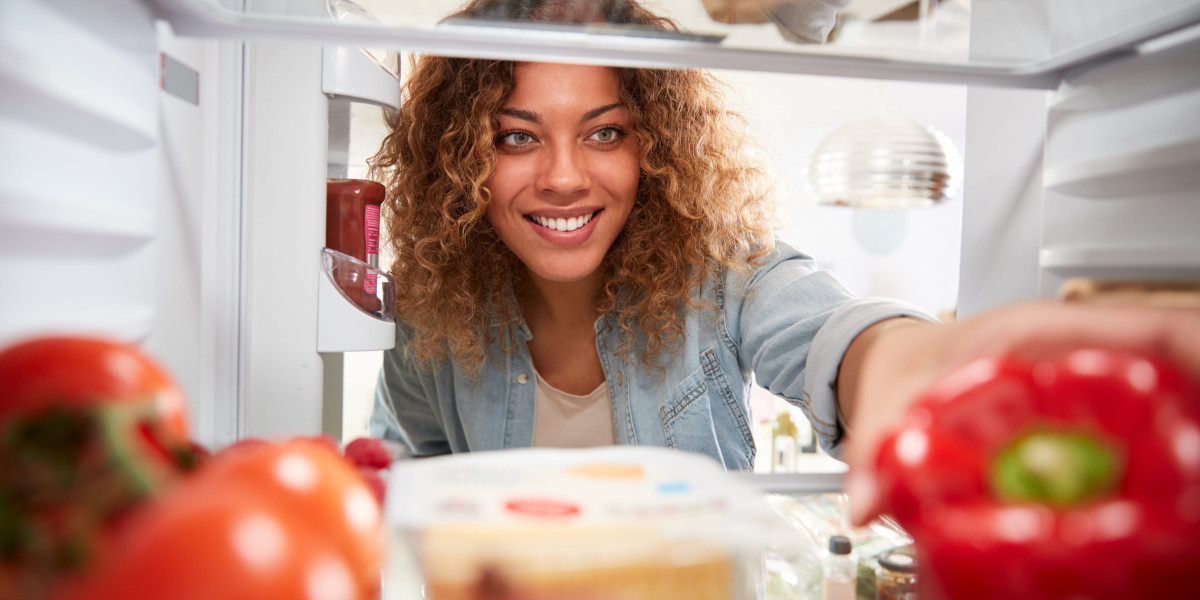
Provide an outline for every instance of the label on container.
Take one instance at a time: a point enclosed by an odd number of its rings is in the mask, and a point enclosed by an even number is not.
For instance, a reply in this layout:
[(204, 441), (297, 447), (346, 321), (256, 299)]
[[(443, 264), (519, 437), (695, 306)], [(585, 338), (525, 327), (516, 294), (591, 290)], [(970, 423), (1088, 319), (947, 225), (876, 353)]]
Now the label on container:
[[(368, 204), (365, 207), (364, 229), (365, 233), (366, 263), (372, 267), (378, 267), (378, 256), (380, 213), (380, 206)], [(376, 275), (373, 271), (368, 270), (364, 279), (364, 289), (368, 294), (376, 295)]]
[(388, 477), (406, 491), (388, 504), (389, 521), (396, 526), (416, 529), (449, 525), (488, 528), (523, 527), (535, 521), (577, 526), (633, 526), (684, 533), (720, 530), (727, 526), (738, 529), (757, 515), (765, 516), (769, 508), (762, 500), (762, 493), (727, 475), (723, 467), (708, 457), (656, 447), (615, 446), (579, 449), (529, 448), (465, 453), (395, 463)]

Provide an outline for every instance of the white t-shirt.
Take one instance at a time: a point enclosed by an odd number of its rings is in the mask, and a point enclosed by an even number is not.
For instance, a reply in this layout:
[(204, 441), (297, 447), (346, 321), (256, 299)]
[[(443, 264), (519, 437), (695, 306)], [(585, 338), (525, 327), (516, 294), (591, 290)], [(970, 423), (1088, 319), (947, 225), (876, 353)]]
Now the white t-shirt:
[(602, 383), (593, 391), (585, 395), (568, 394), (551, 386), (535, 371), (536, 382), (534, 446), (547, 447), (576, 448), (611, 445), (616, 444), (613, 413), (606, 383)]

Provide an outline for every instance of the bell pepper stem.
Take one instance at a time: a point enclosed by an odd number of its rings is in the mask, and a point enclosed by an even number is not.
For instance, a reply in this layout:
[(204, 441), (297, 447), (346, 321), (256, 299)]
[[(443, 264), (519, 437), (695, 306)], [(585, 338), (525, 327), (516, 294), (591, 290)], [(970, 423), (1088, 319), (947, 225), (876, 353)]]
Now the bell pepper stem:
[(999, 498), (1010, 501), (1035, 501), (1058, 507), (1073, 506), (1108, 493), (1120, 478), (1117, 454), (1096, 436), (1080, 432), (1043, 430), (1029, 433), (1019, 438), (999, 454), (993, 464), (992, 489)]

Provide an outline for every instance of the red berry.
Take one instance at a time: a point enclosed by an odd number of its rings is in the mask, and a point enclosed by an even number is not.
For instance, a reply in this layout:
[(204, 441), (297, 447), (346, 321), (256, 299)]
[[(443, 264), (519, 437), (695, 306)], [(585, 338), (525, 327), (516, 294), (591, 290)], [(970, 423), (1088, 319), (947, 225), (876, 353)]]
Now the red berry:
[(386, 485), (378, 470), (370, 467), (361, 466), (357, 469), (359, 474), (371, 490), (379, 503), (383, 505), (386, 489)]
[(392, 462), (392, 457), (381, 441), (373, 438), (357, 438), (346, 445), (343, 452), (345, 457), (357, 466), (378, 469), (387, 468)]

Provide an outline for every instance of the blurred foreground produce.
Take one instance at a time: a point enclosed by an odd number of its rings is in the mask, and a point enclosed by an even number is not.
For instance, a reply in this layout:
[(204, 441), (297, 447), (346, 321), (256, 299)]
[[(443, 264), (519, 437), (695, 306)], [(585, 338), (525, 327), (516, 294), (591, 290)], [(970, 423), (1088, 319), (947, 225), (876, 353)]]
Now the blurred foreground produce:
[(132, 346), (100, 339), (71, 337), (48, 337), (24, 342), (0, 351), (0, 598), (43, 598), (57, 580), (86, 570), (107, 551), (112, 531), (132, 509), (192, 468), (203, 453), (189, 441), (185, 401), (181, 390), (157, 364)]
[(1195, 577), (1200, 571), (1200, 391), (1181, 372), (1154, 357), (1116, 350), (1088, 348), (1035, 359), (1000, 357), (981, 359), (958, 369), (930, 389), (907, 413), (905, 423), (882, 444), (876, 464), (886, 509), (914, 538), (920, 553), (923, 594), (947, 599), (1195, 598)]
[(213, 454), (188, 438), (187, 407), (182, 393), (162, 369), (135, 347), (93, 338), (55, 337), (28, 341), (0, 351), (0, 600), (85, 600), (151, 598), (158, 600), (277, 598), (351, 600), (378, 599), (382, 558), (381, 485), (371, 484), (356, 462), (340, 455), (333, 438), (301, 437), (281, 442), (247, 439)]
[(393, 457), (381, 441), (373, 438), (358, 438), (348, 443), (343, 450), (345, 458), (355, 465), (360, 475), (372, 490), (378, 501), (382, 504), (384, 500), (386, 488), (385, 482), (381, 472), (389, 467), (393, 461)]
[(203, 468), (150, 503), (130, 519), (113, 546), (113, 552), (94, 576), (60, 595), (62, 600), (113, 600), (140, 597), (175, 600), (288, 598), (293, 599), (364, 600), (379, 597), (382, 538), (381, 507), (353, 467), (322, 441), (300, 438), (281, 443), (260, 443), (238, 446), (217, 454)]

